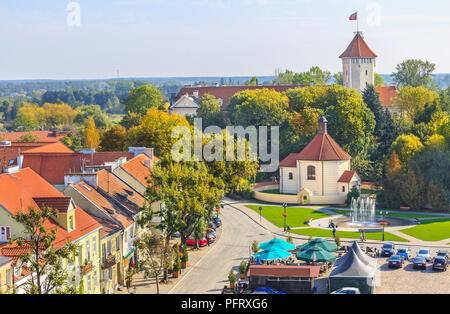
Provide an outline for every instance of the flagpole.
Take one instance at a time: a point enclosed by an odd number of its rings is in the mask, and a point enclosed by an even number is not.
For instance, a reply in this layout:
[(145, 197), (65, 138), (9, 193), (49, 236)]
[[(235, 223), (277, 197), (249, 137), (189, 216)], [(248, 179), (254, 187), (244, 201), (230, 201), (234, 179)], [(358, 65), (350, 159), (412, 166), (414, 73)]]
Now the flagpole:
[(359, 34), (359, 20), (358, 11), (357, 14), (357, 34)]

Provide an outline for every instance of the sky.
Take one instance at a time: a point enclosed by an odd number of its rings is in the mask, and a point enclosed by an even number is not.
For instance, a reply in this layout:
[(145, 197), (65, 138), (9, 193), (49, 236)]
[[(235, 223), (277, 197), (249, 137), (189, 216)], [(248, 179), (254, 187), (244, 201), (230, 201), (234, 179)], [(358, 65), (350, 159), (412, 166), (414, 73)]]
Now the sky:
[(367, 43), (378, 56), (376, 73), (391, 74), (398, 63), (411, 58), (420, 58), (437, 64), (435, 73), (450, 73), (449, 42), (450, 18), (450, 1), (444, 0), (181, 0), (1, 0), (0, 5), (0, 80), (39, 79), (92, 79), (122, 77), (162, 77), (274, 75), (276, 69), (303, 72), (316, 65), (333, 73), (343, 70), (339, 57), (353, 38), (357, 23), (348, 19), (351, 14), (358, 11), (360, 28)]

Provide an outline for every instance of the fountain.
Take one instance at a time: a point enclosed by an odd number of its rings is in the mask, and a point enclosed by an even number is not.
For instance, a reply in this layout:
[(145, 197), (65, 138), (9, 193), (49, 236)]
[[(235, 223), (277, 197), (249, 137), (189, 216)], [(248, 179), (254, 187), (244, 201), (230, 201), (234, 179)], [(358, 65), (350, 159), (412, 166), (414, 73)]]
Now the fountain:
[(362, 196), (357, 199), (353, 197), (351, 204), (351, 224), (357, 226), (376, 226), (380, 224), (376, 220), (375, 209), (376, 199), (368, 196)]

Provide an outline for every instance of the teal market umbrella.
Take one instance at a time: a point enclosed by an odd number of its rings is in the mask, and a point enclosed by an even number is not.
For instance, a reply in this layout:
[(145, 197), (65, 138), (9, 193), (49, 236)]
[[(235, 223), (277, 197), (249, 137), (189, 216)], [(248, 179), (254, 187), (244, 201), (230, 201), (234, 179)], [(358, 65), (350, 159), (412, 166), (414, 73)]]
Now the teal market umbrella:
[(329, 252), (333, 252), (337, 251), (338, 247), (337, 247), (336, 243), (331, 242), (321, 238), (316, 238), (298, 247), (301, 251), (308, 250), (308, 249), (316, 247), (321, 248)]
[(296, 249), (295, 245), (285, 241), (286, 240), (276, 238), (272, 240), (267, 242), (261, 243), (259, 246), (259, 248), (266, 251), (277, 250), (294, 250)]
[(308, 262), (332, 262), (336, 260), (336, 257), (331, 253), (319, 247), (312, 247), (312, 248), (302, 251), (296, 254), (297, 259)]
[(261, 260), (272, 260), (283, 259), (287, 258), (291, 256), (291, 253), (288, 252), (283, 250), (272, 250), (270, 251), (264, 251), (257, 253), (254, 255), (253, 256), (254, 258), (258, 258)]

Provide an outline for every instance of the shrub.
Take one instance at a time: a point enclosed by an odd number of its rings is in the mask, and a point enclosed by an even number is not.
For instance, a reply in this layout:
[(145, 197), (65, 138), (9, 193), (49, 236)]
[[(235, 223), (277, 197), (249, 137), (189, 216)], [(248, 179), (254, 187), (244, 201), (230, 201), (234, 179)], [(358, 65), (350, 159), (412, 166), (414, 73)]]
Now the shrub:
[(230, 283), (234, 283), (238, 280), (237, 279), (236, 275), (233, 269), (231, 269), (228, 276), (228, 281), (229, 279)]
[(252, 244), (252, 247), (251, 248), (253, 253), (256, 254), (259, 250), (259, 245), (258, 241), (254, 240)]
[(177, 272), (180, 271), (181, 267), (180, 256), (178, 255), (177, 254), (173, 265), (173, 271)]
[(241, 261), (241, 262), (239, 266), (239, 273), (242, 274), (246, 274), (247, 270), (247, 263), (245, 261)]
[(354, 187), (353, 187), (351, 191), (347, 194), (346, 204), (349, 205), (351, 204), (353, 198), (359, 199), (358, 198), (360, 197), (360, 193), (358, 189)]
[(340, 248), (341, 244), (341, 240), (339, 236), (336, 236), (335, 238), (335, 242), (338, 247), (338, 250)]

